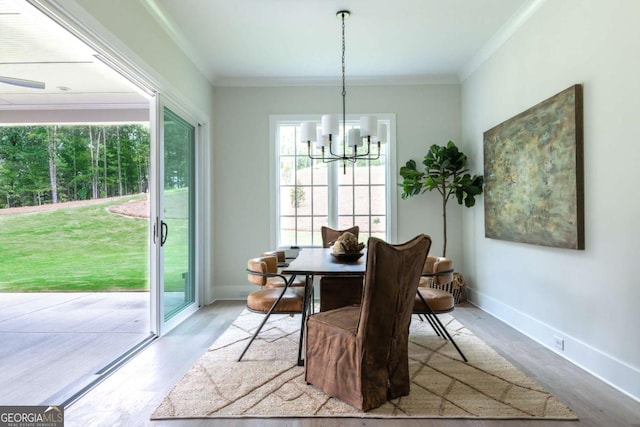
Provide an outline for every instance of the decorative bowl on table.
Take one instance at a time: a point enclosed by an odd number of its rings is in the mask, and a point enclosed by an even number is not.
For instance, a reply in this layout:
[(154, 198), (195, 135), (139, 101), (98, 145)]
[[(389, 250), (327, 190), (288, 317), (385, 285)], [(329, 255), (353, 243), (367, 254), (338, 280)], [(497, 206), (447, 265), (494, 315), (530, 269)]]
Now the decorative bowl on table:
[(331, 254), (337, 262), (354, 262), (358, 260), (363, 254), (362, 252), (342, 253), (334, 253), (332, 252)]
[(362, 250), (364, 247), (364, 243), (359, 243), (356, 237), (351, 232), (345, 232), (333, 243), (331, 255), (339, 262), (355, 262), (363, 255)]

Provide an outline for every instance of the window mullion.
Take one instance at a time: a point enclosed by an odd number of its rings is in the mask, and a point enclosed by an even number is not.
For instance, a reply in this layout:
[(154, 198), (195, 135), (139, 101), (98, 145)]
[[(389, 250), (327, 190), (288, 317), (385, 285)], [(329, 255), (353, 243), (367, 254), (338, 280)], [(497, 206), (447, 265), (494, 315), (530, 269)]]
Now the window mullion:
[(339, 221), (339, 201), (337, 171), (339, 162), (333, 162), (328, 164), (327, 172), (328, 196), (328, 217), (327, 221), (329, 226), (337, 229)]
[[(315, 200), (316, 202), (314, 191), (315, 191), (314, 180), (314, 174), (315, 173), (311, 172), (310, 176), (311, 208), (311, 223), (310, 221), (311, 227), (311, 244), (313, 245), (315, 244), (314, 239), (314, 235), (313, 231), (315, 228), (316, 211), (315, 206)], [(312, 171), (313, 171), (313, 160), (311, 160), (310, 165)]]
[(368, 192), (368, 224), (370, 232), (369, 235), (371, 235), (371, 230), (373, 229), (372, 210), (372, 197), (373, 195), (371, 181), (372, 183), (371, 161), (368, 161), (368, 166), (367, 170), (368, 174), (368, 180), (369, 184), (367, 188)]
[(355, 174), (355, 163), (351, 168), (351, 180), (352, 184), (351, 187), (352, 197), (351, 195), (352, 201), (351, 212), (352, 220), (352, 224), (355, 224), (356, 206), (356, 195)]

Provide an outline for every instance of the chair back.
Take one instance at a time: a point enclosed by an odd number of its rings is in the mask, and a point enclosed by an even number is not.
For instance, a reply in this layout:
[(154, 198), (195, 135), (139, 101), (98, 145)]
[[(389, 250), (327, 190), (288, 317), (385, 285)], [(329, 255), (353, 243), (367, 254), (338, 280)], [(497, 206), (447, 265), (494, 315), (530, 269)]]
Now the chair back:
[(374, 237), (368, 238), (367, 249), (367, 263), (363, 297), (357, 333), (359, 340), (363, 345), (362, 355), (363, 363), (370, 365), (366, 371), (388, 375), (393, 379), (395, 370), (408, 371), (408, 340), (409, 326), (419, 279), (431, 244), (431, 238), (423, 234), (401, 245), (392, 245)]
[(329, 248), (343, 233), (348, 232), (353, 233), (357, 239), (359, 235), (359, 226), (356, 225), (350, 228), (342, 230), (337, 230), (324, 226), (321, 227), (321, 234), (323, 242), (323, 248)]
[(260, 256), (275, 256), (278, 263), (286, 262), (286, 256), (285, 251), (281, 250), (276, 250), (272, 251), (269, 251), (265, 252)]
[(249, 272), (260, 273), (258, 274), (248, 274), (248, 282), (261, 286), (266, 286), (268, 279), (268, 274), (277, 274), (277, 260), (276, 256), (264, 256), (262, 257), (252, 258), (247, 261), (247, 269)]
[(453, 282), (453, 263), (451, 259), (443, 257), (438, 257), (428, 256), (424, 264), (423, 273), (432, 279), (430, 283), (433, 283), (439, 285), (444, 285)]

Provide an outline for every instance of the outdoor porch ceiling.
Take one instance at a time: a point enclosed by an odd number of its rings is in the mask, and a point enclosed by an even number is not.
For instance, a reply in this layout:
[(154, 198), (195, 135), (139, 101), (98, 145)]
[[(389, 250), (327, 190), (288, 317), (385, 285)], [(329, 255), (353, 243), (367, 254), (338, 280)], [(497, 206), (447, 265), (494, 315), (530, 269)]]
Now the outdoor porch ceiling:
[(0, 111), (92, 110), (118, 109), (125, 110), (148, 109), (148, 99), (139, 92), (130, 82), (99, 59), (98, 53), (25, 1), (0, 0), (0, 76), (45, 82), (45, 89), (23, 87), (0, 82)]

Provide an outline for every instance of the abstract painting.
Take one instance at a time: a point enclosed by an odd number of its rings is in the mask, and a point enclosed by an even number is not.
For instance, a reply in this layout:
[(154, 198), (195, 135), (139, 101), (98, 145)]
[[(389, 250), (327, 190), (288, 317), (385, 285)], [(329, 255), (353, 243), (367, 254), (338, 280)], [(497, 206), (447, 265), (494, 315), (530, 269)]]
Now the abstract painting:
[(574, 85), (494, 127), (484, 132), (484, 182), (485, 236), (489, 238), (570, 249), (584, 249), (583, 143), (582, 100), (582, 85)]

